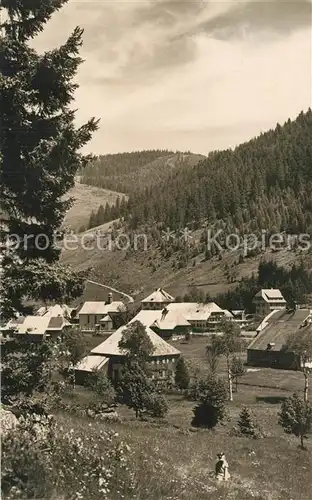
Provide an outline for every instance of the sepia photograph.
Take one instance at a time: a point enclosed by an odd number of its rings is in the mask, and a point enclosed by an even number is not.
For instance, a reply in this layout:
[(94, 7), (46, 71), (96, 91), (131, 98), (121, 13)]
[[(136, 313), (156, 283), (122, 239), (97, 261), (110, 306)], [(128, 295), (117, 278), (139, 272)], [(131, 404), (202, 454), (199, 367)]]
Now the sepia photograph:
[(311, 500), (312, 483), (312, 0), (0, 0), (0, 392), (1, 500)]

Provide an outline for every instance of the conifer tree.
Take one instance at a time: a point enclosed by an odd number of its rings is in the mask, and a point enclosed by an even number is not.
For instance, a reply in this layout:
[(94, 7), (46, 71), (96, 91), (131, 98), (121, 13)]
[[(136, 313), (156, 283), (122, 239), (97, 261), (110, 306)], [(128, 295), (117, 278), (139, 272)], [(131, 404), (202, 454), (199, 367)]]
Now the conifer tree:
[(304, 449), (304, 441), (307, 437), (307, 434), (311, 433), (312, 427), (312, 407), (308, 402), (301, 399), (297, 393), (294, 393), (292, 397), (286, 399), (282, 404), (281, 410), (279, 414), (279, 424), (283, 427), (285, 432), (289, 434), (293, 434), (300, 439), (301, 448)]
[(249, 409), (245, 406), (243, 406), (239, 416), (238, 426), (240, 434), (249, 437), (255, 438), (259, 437), (259, 428), (252, 415)]
[(98, 226), (104, 223), (105, 221), (105, 214), (103, 205), (100, 205), (97, 212), (96, 219), (96, 225)]
[(178, 388), (182, 390), (184, 390), (188, 388), (190, 381), (190, 376), (188, 368), (185, 362), (184, 358), (180, 357), (182, 358), (179, 358), (176, 365), (175, 378), (175, 383)]
[[(25, 286), (21, 286), (27, 276), (27, 296), (37, 295), (43, 284), (37, 282), (45, 277), (45, 269), (49, 274), (49, 296), (54, 300), (62, 300), (62, 292), (66, 291), (69, 297), (72, 285), (74, 289), (73, 297), (82, 294), (84, 275), (54, 265), (60, 253), (55, 240), (55, 232), (59, 229), (72, 200), (64, 201), (63, 196), (74, 184), (75, 175), (91, 159), (80, 154), (80, 150), (90, 139), (93, 131), (97, 130), (97, 122), (93, 118), (77, 129), (74, 124), (75, 112), (70, 108), (77, 85), (72, 81), (82, 60), (79, 56), (83, 30), (77, 27), (62, 46), (39, 55), (29, 44), (44, 27), (53, 14), (65, 4), (67, 0), (31, 0), (24, 2), (17, 0), (2, 0), (1, 14), (6, 14), (1, 25), (0, 52), (0, 65), (1, 69), (0, 90), (1, 123), (0, 132), (0, 189), (1, 209), (9, 218), (1, 235), (2, 239), (14, 238), (15, 247), (8, 250), (2, 263), (3, 269), (1, 295), (3, 316), (11, 316), (15, 310), (24, 311)], [(39, 265), (40, 273), (36, 273)]]
[(211, 428), (215, 427), (218, 423), (223, 421), (226, 416), (226, 387), (224, 381), (215, 377), (214, 375), (210, 375), (204, 380), (199, 381), (199, 388), (196, 398), (198, 402), (197, 406), (193, 409), (194, 416), (191, 424), (196, 427), (202, 427)]
[(155, 386), (149, 375), (148, 361), (154, 350), (153, 344), (146, 332), (145, 328), (138, 320), (124, 330), (122, 337), (118, 345), (121, 350), (126, 354), (118, 383), (118, 392), (121, 401), (135, 411), (136, 418), (141, 417), (145, 412), (157, 417), (163, 417), (168, 409), (162, 396), (156, 393)]

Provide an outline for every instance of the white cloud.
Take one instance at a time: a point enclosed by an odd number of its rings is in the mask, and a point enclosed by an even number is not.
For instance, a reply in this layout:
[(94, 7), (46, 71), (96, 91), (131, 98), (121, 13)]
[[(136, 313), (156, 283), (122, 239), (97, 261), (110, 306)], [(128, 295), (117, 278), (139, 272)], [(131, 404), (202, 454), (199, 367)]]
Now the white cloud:
[(77, 118), (79, 122), (92, 116), (101, 117), (101, 128), (88, 146), (88, 150), (99, 153), (151, 148), (172, 148), (206, 153), (209, 149), (229, 147), (249, 138), (289, 117), (293, 118), (311, 104), (311, 28), (298, 25), (295, 30), (288, 29), (290, 20), (284, 18), (283, 30), (277, 30), (272, 19), (272, 26), (261, 25), (254, 29), (250, 21), (250, 7), (248, 24), (234, 25), (236, 35), (214, 38), (214, 31), (207, 28), (208, 24), (224, 14), (228, 15), (230, 24), (231, 14), (237, 6), (237, 2), (196, 3), (160, 2), (71, 2), (54, 17), (36, 43), (41, 49), (50, 48), (63, 41), (77, 23), (85, 28), (85, 45), (82, 56), (86, 59), (78, 74), (80, 87), (76, 94)]

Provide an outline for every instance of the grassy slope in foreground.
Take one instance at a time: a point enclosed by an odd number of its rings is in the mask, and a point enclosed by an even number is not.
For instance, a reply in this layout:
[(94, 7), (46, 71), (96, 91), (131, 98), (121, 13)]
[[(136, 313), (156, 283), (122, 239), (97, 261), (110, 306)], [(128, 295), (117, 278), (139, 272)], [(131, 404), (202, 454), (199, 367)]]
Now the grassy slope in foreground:
[[(303, 373), (267, 369), (263, 369), (245, 374), (234, 395), (234, 401), (228, 405), (229, 419), (212, 431), (190, 429), (194, 403), (186, 400), (180, 395), (168, 395), (169, 412), (164, 422), (137, 422), (132, 411), (124, 407), (119, 407), (118, 412), (122, 419), (121, 423), (96, 423), (100, 433), (102, 428), (111, 427), (130, 445), (133, 453), (131, 464), (138, 481), (137, 500), (163, 500), (223, 500), (227, 499), (242, 500), (309, 500), (312, 483), (312, 464), (311, 443), (307, 440), (308, 451), (303, 451), (298, 448), (299, 440), (293, 436), (286, 435), (278, 422), (278, 413), (282, 400), (296, 390), (303, 390)], [(243, 403), (250, 408), (265, 434), (263, 439), (255, 440), (231, 435), (231, 430), (236, 423)], [(181, 350), (185, 358), (200, 369), (203, 376), (207, 369), (205, 354), (206, 339), (194, 338), (190, 344), (173, 343), (176, 347)], [(230, 465), (231, 480), (225, 484), (216, 483), (213, 472), (216, 459), (216, 452), (225, 451)], [(69, 426), (86, 426), (89, 421), (85, 418), (72, 418), (66, 414), (59, 417)], [(84, 389), (77, 387), (73, 403), (86, 404), (88, 395)], [(226, 360), (222, 358), (218, 367), (218, 375), (226, 377)]]

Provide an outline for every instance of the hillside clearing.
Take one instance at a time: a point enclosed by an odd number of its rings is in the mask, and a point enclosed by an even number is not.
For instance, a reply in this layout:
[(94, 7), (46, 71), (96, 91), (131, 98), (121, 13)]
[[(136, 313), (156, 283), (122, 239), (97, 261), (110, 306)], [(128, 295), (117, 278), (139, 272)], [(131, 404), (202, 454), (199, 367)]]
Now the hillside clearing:
[(74, 231), (78, 231), (83, 226), (87, 228), (91, 212), (93, 211), (97, 211), (100, 205), (105, 206), (107, 202), (110, 206), (116, 203), (116, 198), (126, 196), (121, 193), (87, 185), (85, 184), (81, 184), (77, 182), (74, 187), (67, 194), (64, 198), (65, 199), (72, 197), (75, 199), (74, 204), (67, 213), (62, 226), (73, 229)]

